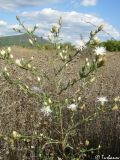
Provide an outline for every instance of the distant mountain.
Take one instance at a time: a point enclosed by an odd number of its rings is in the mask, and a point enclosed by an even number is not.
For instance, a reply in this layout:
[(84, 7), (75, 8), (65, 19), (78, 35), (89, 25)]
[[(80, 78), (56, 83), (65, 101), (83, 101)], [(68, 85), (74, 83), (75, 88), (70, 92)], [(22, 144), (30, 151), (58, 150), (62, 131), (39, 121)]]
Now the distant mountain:
[[(29, 40), (28, 42), (29, 36), (26, 34), (20, 34), (22, 35), (18, 35), (8, 36), (0, 37), (0, 47), (9, 46), (14, 45), (26, 47), (30, 47)], [(43, 45), (44, 44), (48, 44), (49, 42), (41, 37), (39, 37), (35, 36), (37, 40), (39, 43), (39, 44)]]

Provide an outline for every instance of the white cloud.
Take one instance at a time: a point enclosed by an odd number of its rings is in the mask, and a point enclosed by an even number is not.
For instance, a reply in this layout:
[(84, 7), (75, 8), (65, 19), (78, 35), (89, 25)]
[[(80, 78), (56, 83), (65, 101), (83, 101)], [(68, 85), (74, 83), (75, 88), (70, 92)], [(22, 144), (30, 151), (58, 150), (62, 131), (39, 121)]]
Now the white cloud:
[(3, 20), (0, 20), (0, 36), (5, 35), (5, 34), (7, 31), (7, 22)]
[(0, 20), (0, 26), (6, 26), (7, 24), (7, 22), (2, 20)]
[(53, 3), (57, 3), (62, 1), (64, 0), (0, 0), (0, 5), (1, 3), (0, 8), (0, 9), (5, 10), (13, 10), (17, 8), (20, 8), (34, 6), (39, 6), (48, 4)]
[[(94, 29), (95, 27), (88, 23), (85, 22), (89, 22), (97, 26), (101, 25), (102, 23), (104, 26), (104, 30), (109, 33), (112, 37), (116, 38), (120, 38), (120, 34), (113, 26), (106, 22), (101, 18), (93, 15), (87, 14), (82, 13), (73, 11), (71, 12), (64, 12), (56, 10), (54, 10), (50, 8), (46, 8), (39, 11), (29, 12), (23, 12), (21, 15), (23, 19), (29, 19), (27, 20), (34, 24), (39, 22), (39, 26), (41, 23), (41, 26), (39, 32), (40, 33), (43, 35), (43, 34), (48, 33), (49, 30), (51, 25), (58, 20), (61, 15), (62, 17), (62, 37), (65, 39), (63, 40), (70, 41), (74, 42), (80, 39), (80, 34), (82, 34), (85, 39), (88, 39), (88, 35), (90, 31)], [(102, 33), (98, 35), (102, 38), (111, 38), (106, 34)]]
[(97, 4), (97, 0), (81, 0), (81, 5), (86, 6), (95, 6)]
[[(22, 21), (24, 21), (26, 26), (30, 28), (36, 24), (39, 28), (37, 32), (38, 36), (42, 36), (47, 37), (48, 34), (52, 25), (56, 22), (57, 22), (60, 16), (62, 16), (62, 28), (61, 32), (62, 32), (61, 36), (64, 41), (77, 42), (79, 39), (80, 41), (80, 37), (81, 33), (82, 35), (85, 40), (88, 39), (88, 38), (90, 31), (95, 29), (96, 28), (92, 25), (85, 22), (89, 22), (97, 26), (101, 25), (102, 23), (104, 26), (104, 30), (108, 33), (113, 37), (117, 39), (119, 39), (120, 37), (120, 33), (111, 25), (105, 21), (101, 18), (93, 15), (87, 14), (82, 13), (73, 11), (69, 12), (65, 12), (51, 9), (52, 8), (46, 8), (39, 11), (27, 12), (22, 12), (20, 15)], [(7, 35), (16, 34), (16, 33), (12, 31), (12, 28), (17, 27), (19, 26), (15, 24), (8, 24), (10, 25), (2, 26), (0, 27), (2, 36), (3, 35)], [(100, 33), (102, 34), (99, 34), (99, 38), (104, 39), (110, 38), (112, 37), (108, 37), (108, 35), (104, 33)], [(2, 23), (0, 24), (3, 24), (3, 22), (1, 21)]]

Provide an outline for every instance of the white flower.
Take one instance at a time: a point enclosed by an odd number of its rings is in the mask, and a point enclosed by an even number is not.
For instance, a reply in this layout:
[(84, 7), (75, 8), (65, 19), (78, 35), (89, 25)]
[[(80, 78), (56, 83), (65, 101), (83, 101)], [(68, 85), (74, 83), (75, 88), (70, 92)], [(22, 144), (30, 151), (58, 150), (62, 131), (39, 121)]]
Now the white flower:
[(19, 66), (22, 66), (21, 61), (21, 59), (16, 59), (15, 63)]
[(99, 38), (95, 36), (94, 38), (93, 38), (95, 42), (99, 43), (100, 41), (100, 39)]
[(10, 53), (10, 58), (13, 59), (13, 55), (11, 54)]
[(46, 106), (49, 104), (45, 101), (44, 104)]
[(66, 63), (65, 66), (68, 67), (68, 63)]
[(85, 61), (86, 61), (86, 66), (89, 67), (90, 66), (89, 59), (87, 57)]
[(105, 102), (109, 102), (108, 101), (107, 97), (97, 97), (97, 102), (100, 102), (102, 106), (103, 105), (104, 105)]
[(10, 74), (7, 72), (6, 73), (6, 74), (9, 78)]
[(4, 56), (6, 52), (4, 52), (6, 51), (2, 49), (0, 53), (1, 53), (2, 56)]
[(87, 61), (86, 66), (89, 67), (90, 65), (89, 61), (88, 63)]
[(64, 58), (63, 55), (63, 53), (61, 51), (59, 54), (62, 59)]
[(14, 131), (12, 133), (13, 138), (16, 139), (21, 137), (21, 136), (18, 132)]
[(36, 68), (37, 67), (33, 67), (34, 71)]
[(65, 50), (62, 50), (63, 53), (65, 53)]
[(86, 62), (90, 61), (88, 60), (90, 59), (86, 58)]
[(35, 147), (36, 146), (32, 146), (31, 144), (31, 148), (34, 149)]
[(33, 57), (32, 55), (31, 60), (34, 60), (34, 56)]
[(85, 44), (82, 40), (76, 43), (78, 44), (75, 46), (75, 49), (79, 51), (79, 50), (82, 51), (85, 47), (86, 49), (86, 45)]
[(96, 78), (94, 77), (93, 76), (90, 80), (90, 82), (94, 82)]
[(120, 96), (118, 96), (114, 98), (115, 103), (116, 102), (120, 102)]
[(30, 31), (30, 34), (33, 30), (33, 28), (32, 27), (28, 27), (27, 29), (29, 33)]
[(31, 64), (26, 65), (29, 67), (27, 68), (31, 68)]
[(85, 142), (86, 147), (87, 146), (91, 143), (87, 140)]
[(18, 133), (15, 131), (14, 130), (12, 134), (14, 138), (16, 138)]
[(50, 33), (48, 33), (48, 37), (51, 41), (53, 39), (53, 35), (50, 31)]
[(95, 54), (98, 55), (105, 55), (106, 53), (106, 49), (103, 47), (96, 47), (95, 50)]
[(5, 66), (4, 71), (7, 72), (7, 67), (6, 68)]
[(64, 57), (65, 61), (67, 58), (66, 54)]
[(51, 32), (55, 32), (58, 33), (60, 28), (60, 25), (58, 24), (54, 24), (51, 30)]
[(78, 101), (81, 101), (81, 97), (78, 97)]
[(29, 86), (25, 85), (26, 89), (29, 89)]
[(50, 106), (45, 106), (47, 107), (43, 107), (41, 110), (41, 111), (45, 116), (49, 116), (51, 114), (52, 110), (51, 111)]
[(40, 82), (41, 81), (40, 77), (37, 77), (37, 81)]
[(52, 104), (52, 102), (50, 98), (48, 100), (49, 104)]
[(8, 47), (7, 51), (10, 53), (11, 51), (11, 47)]
[(60, 49), (61, 47), (62, 46), (58, 45), (57, 49)]
[(98, 148), (99, 150), (101, 147), (101, 145), (99, 145)]
[(75, 111), (77, 109), (77, 105), (73, 103), (74, 104), (70, 104), (70, 105), (66, 107), (69, 109), (73, 111)]

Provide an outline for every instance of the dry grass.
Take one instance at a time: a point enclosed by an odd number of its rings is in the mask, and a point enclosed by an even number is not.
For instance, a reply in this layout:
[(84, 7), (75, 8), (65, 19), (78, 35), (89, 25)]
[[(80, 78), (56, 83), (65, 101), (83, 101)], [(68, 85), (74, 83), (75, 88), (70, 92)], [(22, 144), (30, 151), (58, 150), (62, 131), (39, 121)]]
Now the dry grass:
[[(96, 75), (96, 79), (95, 83), (90, 86), (90, 88), (86, 89), (86, 98), (91, 99), (91, 101), (93, 96), (93, 101), (98, 95), (102, 95), (112, 98), (119, 95), (120, 91), (120, 85), (119, 81), (120, 77), (120, 60), (119, 62), (120, 57), (120, 53), (118, 52), (108, 52), (107, 55), (107, 61), (105, 66), (98, 71)], [(43, 51), (45, 50), (38, 51), (40, 50), (35, 50), (18, 47), (13, 47), (12, 50), (12, 54), (17, 58), (23, 58), (21, 57), (29, 58), (33, 56), (34, 56), (34, 65), (42, 71), (42, 70), (50, 74), (52, 74), (50, 70), (49, 69), (54, 58), (55, 54), (54, 50), (52, 51), (47, 51), (49, 50)], [(75, 77), (78, 70), (82, 65), (83, 64), (85, 59), (84, 56), (80, 55), (68, 66), (68, 67), (65, 73), (66, 75), (67, 73), (68, 80), (72, 74)], [(61, 64), (58, 59), (55, 64), (59, 67)]]
[[(14, 130), (16, 130), (21, 133), (32, 134), (35, 130), (40, 131), (48, 124), (42, 124), (41, 114), (39, 108), (40, 104), (36, 103), (32, 98), (27, 96), (23, 94), (15, 87), (10, 87), (1, 77), (0, 88), (0, 132), (6, 135), (10, 133)], [(61, 95), (67, 98), (70, 97), (74, 97), (74, 93), (77, 92), (77, 95), (82, 97), (82, 100), (90, 107), (85, 109), (85, 114), (89, 114), (89, 112), (94, 112), (96, 105), (95, 101), (97, 96), (107, 96), (110, 101), (110, 106), (113, 102), (112, 101), (114, 97), (118, 96), (120, 93), (120, 60), (119, 62), (120, 57), (120, 53), (108, 53), (107, 58), (107, 62), (105, 66), (98, 71), (96, 77), (96, 81), (88, 87), (86, 86), (85, 90), (79, 89), (79, 85), (75, 85), (72, 90), (70, 89), (66, 92)], [(102, 154), (111, 154), (116, 155), (120, 154), (120, 120), (119, 116), (120, 112), (116, 111), (114, 112), (110, 112), (100, 116), (93, 121), (88, 125), (84, 123), (84, 128), (81, 128), (81, 133), (91, 141), (91, 147), (96, 147), (96, 144), (101, 144), (103, 147)], [(54, 50), (52, 51), (47, 51), (41, 50), (41, 51), (23, 48), (17, 47), (12, 47), (12, 53), (16, 58), (20, 58), (24, 57), (29, 58), (34, 56), (34, 65), (39, 68), (40, 71), (45, 72), (52, 78), (52, 73), (50, 69), (51, 63), (54, 59), (55, 54)], [(67, 75), (65, 81), (70, 79), (71, 75), (77, 76), (77, 72), (76, 69), (83, 64), (84, 60), (84, 56), (78, 54), (78, 57), (74, 60), (70, 66), (68, 66), (64, 74)], [(34, 80), (32, 81), (29, 73), (25, 73), (20, 71), (14, 74), (22, 78), (23, 77), (28, 85), (32, 85)], [(44, 88), (52, 94), (54, 95), (54, 90), (51, 84), (51, 87), (47, 81), (44, 84)], [(59, 60), (55, 62), (58, 68), (61, 63)], [(4, 152), (2, 147), (1, 149), (1, 154)]]

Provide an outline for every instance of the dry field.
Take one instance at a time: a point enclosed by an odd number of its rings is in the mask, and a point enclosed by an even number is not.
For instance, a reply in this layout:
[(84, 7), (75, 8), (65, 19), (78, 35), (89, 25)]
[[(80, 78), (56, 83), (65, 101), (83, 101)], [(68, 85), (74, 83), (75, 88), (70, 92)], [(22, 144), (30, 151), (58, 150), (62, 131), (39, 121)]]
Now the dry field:
[[(107, 55), (107, 61), (104, 67), (101, 68), (96, 74), (96, 80), (86, 91), (86, 98), (91, 99), (91, 101), (93, 96), (93, 100), (98, 96), (106, 96), (111, 99), (112, 98), (116, 96), (119, 96), (120, 90), (120, 60), (120, 53), (118, 52), (108, 52)], [(17, 58), (23, 58), (21, 57), (28, 58), (34, 56), (34, 66), (52, 75), (51, 70), (49, 73), (49, 69), (51, 65), (55, 55), (55, 53), (52, 49), (52, 51), (36, 50), (28, 49), (17, 47), (18, 48), (14, 47), (12, 49), (12, 54)], [(67, 74), (68, 79), (70, 74), (71, 75), (75, 76), (78, 70), (82, 65), (83, 64), (85, 59), (84, 56), (80, 55), (72, 62), (72, 63), (67, 69), (65, 74)], [(55, 61), (55, 66), (57, 63), (58, 69), (60, 65), (61, 65), (59, 61)]]
[[(3, 81), (1, 76), (0, 91), (0, 132), (5, 135), (10, 133), (14, 130), (31, 134), (35, 129), (39, 130), (41, 126), (39, 126), (38, 121), (41, 121), (41, 117), (39, 115), (39, 111), (36, 107), (36, 103), (31, 99), (27, 99), (15, 88), (10, 87), (7, 83)], [(100, 68), (96, 74), (96, 81), (89, 85), (85, 87), (84, 92), (82, 88), (79, 91), (79, 84), (75, 85), (72, 90), (72, 92), (70, 88), (67, 92), (63, 93), (64, 98), (73, 97), (75, 92), (81, 97), (85, 104), (89, 106), (86, 110), (86, 114), (95, 110), (96, 104), (96, 96), (106, 96), (109, 100), (108, 105), (112, 105), (114, 97), (119, 96), (120, 94), (120, 52), (117, 53), (107, 53), (107, 61), (104, 67)], [(90, 139), (91, 143), (91, 147), (95, 147), (99, 143), (103, 146), (102, 153), (117, 155), (120, 154), (120, 114), (119, 110), (114, 112), (107, 113), (102, 115), (97, 119), (97, 118), (88, 125), (86, 125), (81, 129), (81, 133), (85, 133), (83, 134)], [(21, 58), (25, 57), (27, 58), (34, 57), (33, 65), (37, 67), (40, 71), (45, 72), (52, 78), (52, 72), (49, 67), (53, 64), (55, 53), (53, 50), (49, 51), (40, 50), (40, 51), (36, 50), (28, 49), (17, 47), (12, 47), (12, 54), (17, 58)], [(68, 66), (63, 76), (64, 81), (67, 81), (70, 77), (70, 75), (77, 76), (78, 66), (82, 66), (85, 59), (83, 55), (78, 55), (78, 57), (74, 60), (70, 66)], [(32, 85), (33, 84), (29, 73), (25, 73), (20, 71), (14, 74), (15, 77), (23, 77), (28, 85)], [(44, 85), (45, 90), (49, 91), (53, 95), (55, 94), (51, 84), (51, 87), (47, 81), (46, 81)], [(54, 62), (59, 67), (62, 63), (58, 61)], [(6, 65), (1, 63), (1, 69)]]

